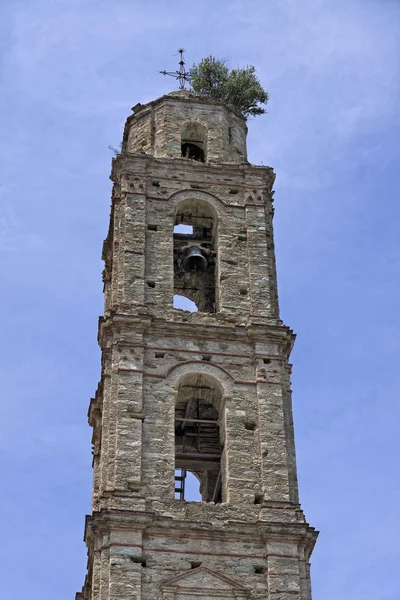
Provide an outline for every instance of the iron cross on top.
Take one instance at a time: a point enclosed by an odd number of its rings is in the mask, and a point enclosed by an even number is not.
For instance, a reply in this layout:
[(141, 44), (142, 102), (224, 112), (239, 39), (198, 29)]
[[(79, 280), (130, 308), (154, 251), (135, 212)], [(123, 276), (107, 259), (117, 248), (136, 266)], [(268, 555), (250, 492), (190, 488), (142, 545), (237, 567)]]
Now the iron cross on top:
[(184, 90), (185, 86), (185, 82), (189, 80), (190, 74), (185, 69), (185, 62), (183, 57), (184, 49), (180, 48), (178, 51), (180, 55), (179, 70), (173, 71), (175, 72), (160, 71), (161, 74), (171, 76), (178, 80), (179, 80), (179, 88)]

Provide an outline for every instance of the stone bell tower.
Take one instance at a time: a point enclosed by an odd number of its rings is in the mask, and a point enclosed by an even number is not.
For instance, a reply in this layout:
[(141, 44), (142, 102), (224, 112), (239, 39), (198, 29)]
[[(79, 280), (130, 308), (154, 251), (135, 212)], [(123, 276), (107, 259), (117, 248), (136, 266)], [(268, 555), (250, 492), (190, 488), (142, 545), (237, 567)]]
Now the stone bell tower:
[[(309, 561), (317, 532), (308, 525), (299, 506), (291, 402), (289, 357), (295, 337), (279, 318), (272, 222), (272, 188), (275, 176), (272, 168), (253, 166), (247, 161), (245, 120), (237, 111), (219, 102), (182, 90), (134, 108), (126, 123), (121, 153), (114, 159), (111, 178), (114, 184), (109, 232), (103, 248), (105, 310), (99, 324), (99, 343), (102, 350), (102, 377), (88, 414), (93, 431), (93, 513), (86, 519), (85, 538), (88, 549), (88, 574), (78, 600), (253, 600), (311, 600)], [(185, 478), (190, 472), (199, 480), (202, 502), (185, 501)], [(173, 308), (173, 295), (185, 296), (197, 304), (197, 313)], [(178, 224), (187, 225), (184, 233), (175, 230)]]

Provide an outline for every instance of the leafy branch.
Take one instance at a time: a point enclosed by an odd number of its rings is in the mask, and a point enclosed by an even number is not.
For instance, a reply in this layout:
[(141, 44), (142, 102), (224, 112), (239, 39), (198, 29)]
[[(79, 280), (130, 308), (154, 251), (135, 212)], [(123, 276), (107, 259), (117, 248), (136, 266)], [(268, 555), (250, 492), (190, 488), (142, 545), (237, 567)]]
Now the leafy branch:
[(234, 69), (230, 70), (225, 59), (218, 59), (212, 56), (210, 56), (201, 60), (198, 64), (194, 64), (189, 72), (191, 85), (194, 91), (202, 95), (208, 96), (227, 103), (238, 109), (245, 117), (258, 115), (266, 113), (264, 106), (268, 101), (268, 92), (264, 89), (255, 73), (255, 67), (251, 65), (241, 69)]

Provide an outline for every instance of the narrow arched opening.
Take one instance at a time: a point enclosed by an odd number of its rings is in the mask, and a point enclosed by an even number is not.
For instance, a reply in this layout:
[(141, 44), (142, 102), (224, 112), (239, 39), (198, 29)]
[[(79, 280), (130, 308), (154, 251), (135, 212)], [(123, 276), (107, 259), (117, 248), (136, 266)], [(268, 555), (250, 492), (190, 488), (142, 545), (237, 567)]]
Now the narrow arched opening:
[(224, 500), (224, 474), (221, 469), (223, 450), (222, 406), (222, 393), (215, 379), (203, 374), (194, 373), (184, 376), (179, 385), (175, 408), (175, 497), (182, 500), (191, 499), (187, 492), (188, 474), (194, 475), (200, 483), (201, 501), (218, 503)]
[(177, 207), (173, 237), (174, 251), (174, 294), (185, 297), (194, 302), (200, 312), (212, 313), (217, 311), (216, 300), (216, 247), (217, 227), (215, 211), (211, 205), (206, 202), (194, 199), (184, 201)]
[(189, 121), (183, 125), (181, 132), (181, 153), (183, 158), (200, 162), (206, 162), (207, 138), (207, 128), (201, 123), (197, 121)]

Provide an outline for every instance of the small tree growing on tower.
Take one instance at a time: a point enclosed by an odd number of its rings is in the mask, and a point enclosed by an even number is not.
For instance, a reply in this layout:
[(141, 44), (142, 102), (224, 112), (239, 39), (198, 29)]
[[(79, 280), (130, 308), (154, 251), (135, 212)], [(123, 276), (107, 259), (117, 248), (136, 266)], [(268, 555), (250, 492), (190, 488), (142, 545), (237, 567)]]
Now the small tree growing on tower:
[(258, 78), (255, 74), (255, 67), (251, 65), (241, 69), (233, 69), (231, 70), (227, 67), (226, 60), (215, 59), (212, 55), (201, 60), (198, 64), (194, 64), (190, 71), (190, 80), (193, 90), (198, 93), (207, 96), (226, 102), (236, 108), (246, 117), (250, 115), (254, 116), (266, 113), (263, 106), (268, 102), (268, 93), (262, 86)]

